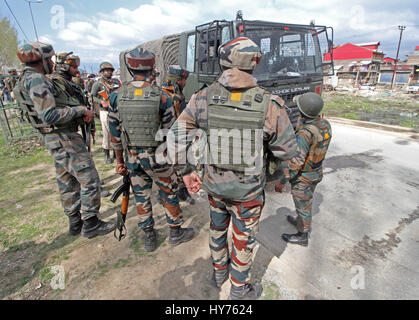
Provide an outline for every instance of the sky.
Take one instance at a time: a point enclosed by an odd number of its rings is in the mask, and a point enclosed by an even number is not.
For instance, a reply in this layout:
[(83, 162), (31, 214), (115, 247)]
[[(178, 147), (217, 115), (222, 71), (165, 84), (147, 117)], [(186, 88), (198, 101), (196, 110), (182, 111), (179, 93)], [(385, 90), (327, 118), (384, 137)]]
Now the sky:
[[(313, 19), (317, 25), (332, 26), (334, 31), (334, 44), (356, 43), (380, 41), (380, 48), (386, 56), (395, 58), (400, 34), (398, 25), (405, 25), (398, 59), (403, 59), (419, 45), (419, 1), (415, 0), (394, 1), (384, 0), (378, 1), (342, 0), (292, 1), (275, 0), (267, 1), (245, 0), (184, 0), (180, 1), (166, 0), (120, 0), (0, 0), (0, 18), (7, 17), (18, 32), (18, 38), (21, 43), (25, 41), (37, 41), (28, 2), (32, 2), (31, 6), (39, 41), (52, 44), (56, 52), (71, 51), (80, 56), (82, 68), (89, 72), (97, 72), (100, 61), (109, 61), (115, 65), (119, 65), (118, 56), (121, 51), (160, 37), (193, 29), (197, 25), (217, 19), (234, 20), (238, 9), (243, 12), (244, 19), (253, 20), (261, 20), (285, 23), (309, 24)], [(8, 4), (16, 18), (12, 14), (6, 4)]]

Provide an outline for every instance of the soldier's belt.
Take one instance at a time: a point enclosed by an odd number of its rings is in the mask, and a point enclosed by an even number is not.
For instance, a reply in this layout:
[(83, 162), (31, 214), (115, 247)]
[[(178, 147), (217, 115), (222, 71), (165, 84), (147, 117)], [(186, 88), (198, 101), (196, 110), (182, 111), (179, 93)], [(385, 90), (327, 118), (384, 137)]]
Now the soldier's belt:
[(46, 134), (50, 134), (65, 133), (73, 133), (78, 131), (78, 125), (74, 125), (76, 126), (64, 127), (57, 127), (48, 132), (44, 133)]

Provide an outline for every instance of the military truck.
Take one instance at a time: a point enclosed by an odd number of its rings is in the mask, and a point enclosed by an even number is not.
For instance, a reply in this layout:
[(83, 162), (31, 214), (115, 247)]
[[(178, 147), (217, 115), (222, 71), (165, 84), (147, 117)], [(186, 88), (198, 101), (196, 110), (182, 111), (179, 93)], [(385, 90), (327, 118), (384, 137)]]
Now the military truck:
[(262, 53), (261, 62), (253, 74), (259, 85), (273, 93), (281, 96), (289, 107), (288, 112), (291, 122), (296, 125), (298, 114), (296, 105), (293, 101), (294, 96), (310, 91), (321, 94), (324, 75), (333, 75), (333, 57), (327, 64), (322, 61), (323, 54), (331, 51), (333, 44), (333, 28), (324, 26), (318, 26), (313, 23), (306, 25), (290, 24), (261, 21), (250, 21), (244, 20), (240, 11), (234, 21), (218, 20), (196, 26), (195, 29), (144, 43), (138, 46), (153, 52), (156, 56), (156, 66), (160, 74), (157, 80), (159, 85), (163, 82), (167, 74), (168, 65), (177, 64), (191, 72), (184, 91), (187, 102), (194, 92), (211, 83), (221, 74), (218, 59), (218, 47), (226, 42), (239, 36), (246, 36), (259, 45)]

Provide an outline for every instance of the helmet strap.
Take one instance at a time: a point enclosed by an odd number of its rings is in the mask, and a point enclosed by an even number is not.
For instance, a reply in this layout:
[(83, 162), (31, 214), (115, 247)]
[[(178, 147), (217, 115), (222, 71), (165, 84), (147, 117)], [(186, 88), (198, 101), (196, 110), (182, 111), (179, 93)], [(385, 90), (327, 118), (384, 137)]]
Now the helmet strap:
[(44, 70), (46, 73), (47, 74), (53, 73), (51, 72), (53, 71), (50, 65), (47, 60), (47, 59), (44, 58), (42, 59)]

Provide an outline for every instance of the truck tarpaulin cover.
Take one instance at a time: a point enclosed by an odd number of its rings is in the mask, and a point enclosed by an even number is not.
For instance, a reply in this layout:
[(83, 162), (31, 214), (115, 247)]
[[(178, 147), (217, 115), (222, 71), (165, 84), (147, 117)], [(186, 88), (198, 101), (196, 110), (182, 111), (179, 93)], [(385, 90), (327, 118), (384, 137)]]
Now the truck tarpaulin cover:
[[(156, 62), (155, 67), (156, 71), (160, 73), (159, 77), (157, 77), (157, 84), (161, 85), (166, 77), (169, 65), (178, 64), (178, 53), (180, 34), (174, 34), (155, 40), (143, 43), (137, 46), (138, 48), (142, 48), (147, 50), (151, 52), (155, 55)], [(130, 48), (121, 52), (119, 57), (120, 63), (120, 78), (122, 83), (133, 81), (133, 77), (125, 64), (124, 59), (126, 53), (134, 48)]]

